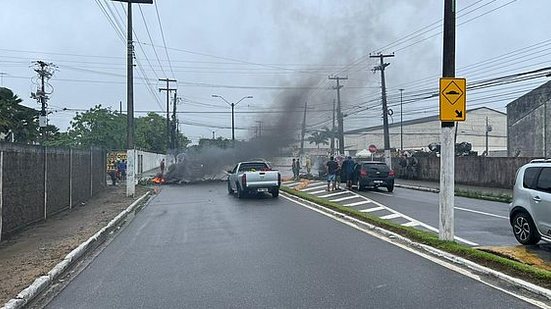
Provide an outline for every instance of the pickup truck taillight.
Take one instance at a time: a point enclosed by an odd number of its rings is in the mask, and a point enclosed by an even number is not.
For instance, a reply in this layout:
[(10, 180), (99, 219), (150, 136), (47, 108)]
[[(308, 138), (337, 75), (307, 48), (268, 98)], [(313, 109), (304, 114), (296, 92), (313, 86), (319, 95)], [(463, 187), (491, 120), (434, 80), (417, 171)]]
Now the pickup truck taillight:
[(367, 169), (363, 168), (360, 170), (360, 176), (363, 176), (364, 177), (368, 176), (368, 172)]
[(395, 172), (392, 170), (390, 170), (388, 175), (391, 176), (395, 176)]
[(243, 174), (242, 177), (242, 185), (244, 189), (247, 185), (247, 183), (246, 174)]
[(282, 174), (278, 173), (278, 186), (281, 186), (281, 175)]

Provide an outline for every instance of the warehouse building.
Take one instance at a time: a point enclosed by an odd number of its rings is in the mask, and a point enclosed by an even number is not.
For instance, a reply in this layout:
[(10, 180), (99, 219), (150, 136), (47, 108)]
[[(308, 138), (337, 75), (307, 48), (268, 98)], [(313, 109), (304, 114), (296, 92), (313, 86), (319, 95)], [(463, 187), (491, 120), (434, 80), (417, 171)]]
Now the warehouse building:
[[(476, 152), (480, 155), (484, 155), (487, 147), (489, 151), (489, 156), (507, 156), (507, 116), (505, 113), (486, 107), (472, 109), (467, 111), (466, 121), (457, 123), (456, 128), (456, 143), (467, 142), (472, 143), (472, 151)], [(391, 148), (400, 149), (402, 144), (404, 150), (423, 150), (428, 151), (428, 144), (440, 142), (441, 123), (438, 115), (434, 115), (426, 117), (402, 122), (402, 134), (400, 134), (400, 122), (396, 122), (389, 125), (390, 141)], [(346, 149), (353, 153), (367, 148), (373, 144), (379, 149), (384, 149), (383, 134), (383, 127), (383, 125), (358, 129), (345, 132), (345, 137)]]

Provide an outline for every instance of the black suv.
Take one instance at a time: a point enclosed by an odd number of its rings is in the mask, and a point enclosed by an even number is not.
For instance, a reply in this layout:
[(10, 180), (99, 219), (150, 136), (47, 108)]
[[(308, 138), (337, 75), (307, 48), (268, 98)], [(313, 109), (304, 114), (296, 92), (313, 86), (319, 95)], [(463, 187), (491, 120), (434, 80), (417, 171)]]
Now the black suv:
[(373, 161), (365, 161), (356, 163), (355, 172), (355, 178), (357, 187), (360, 191), (366, 187), (387, 187), (388, 192), (392, 192), (394, 188), (394, 178), (395, 174), (393, 170), (389, 168), (390, 167), (383, 162)]

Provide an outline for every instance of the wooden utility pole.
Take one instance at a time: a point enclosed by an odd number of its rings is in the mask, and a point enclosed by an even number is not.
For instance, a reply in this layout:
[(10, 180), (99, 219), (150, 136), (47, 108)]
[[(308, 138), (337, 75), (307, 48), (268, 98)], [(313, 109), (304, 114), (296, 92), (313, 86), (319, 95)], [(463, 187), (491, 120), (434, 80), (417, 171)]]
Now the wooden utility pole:
[(336, 127), (335, 125), (336, 117), (336, 101), (337, 100), (333, 99), (332, 112), (332, 121), (331, 138), (330, 145), (331, 151), (331, 155), (334, 155), (335, 149), (335, 137), (334, 135)]
[(339, 153), (344, 156), (344, 138), (343, 119), (342, 108), (340, 96), (340, 89), (344, 86), (340, 85), (340, 80), (346, 80), (349, 78), (347, 77), (331, 76), (327, 77), (331, 80), (336, 80), (337, 82), (337, 86), (333, 88), (337, 90), (337, 115), (338, 129), (339, 149)]
[(304, 103), (304, 108), (303, 121), (301, 131), (301, 139), (300, 150), (300, 154), (303, 154), (304, 152), (304, 142), (306, 130), (306, 122), (307, 106), (307, 102)]
[(391, 57), (395, 56), (392, 54), (379, 54), (375, 55), (370, 55), (371, 58), (380, 58), (380, 65), (374, 67), (373, 72), (380, 71), (381, 73), (381, 81), (382, 99), (383, 119), (384, 141), (384, 146), (385, 162), (388, 166), (392, 168), (391, 156), (390, 151), (390, 137), (389, 133), (388, 112), (387, 100), (386, 93), (385, 73), (385, 68), (391, 64), (387, 63), (384, 63), (384, 58)]
[(159, 81), (164, 82), (166, 82), (166, 88), (159, 88), (159, 91), (166, 91), (166, 136), (167, 150), (171, 149), (170, 136), (170, 115), (169, 117), (170, 111), (170, 92), (172, 91), (176, 91), (176, 88), (170, 88), (170, 82), (177, 82), (176, 80), (167, 78), (163, 78), (165, 79), (159, 79)]

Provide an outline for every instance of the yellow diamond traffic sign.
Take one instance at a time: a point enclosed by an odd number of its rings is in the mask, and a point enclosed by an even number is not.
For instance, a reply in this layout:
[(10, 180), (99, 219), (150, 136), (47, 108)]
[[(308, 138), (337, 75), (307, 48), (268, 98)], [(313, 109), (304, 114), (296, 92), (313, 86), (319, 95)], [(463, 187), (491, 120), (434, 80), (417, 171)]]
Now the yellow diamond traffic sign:
[(466, 78), (441, 78), (440, 81), (440, 121), (444, 122), (465, 121), (466, 117)]

